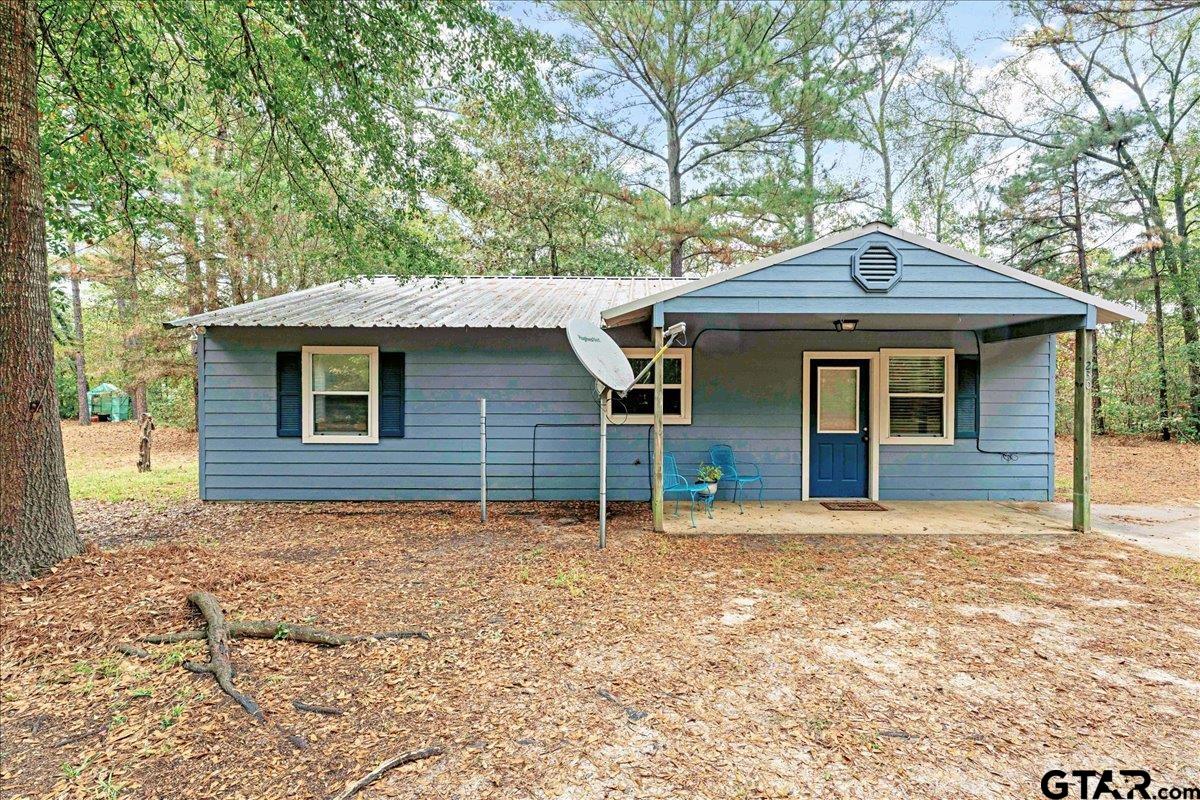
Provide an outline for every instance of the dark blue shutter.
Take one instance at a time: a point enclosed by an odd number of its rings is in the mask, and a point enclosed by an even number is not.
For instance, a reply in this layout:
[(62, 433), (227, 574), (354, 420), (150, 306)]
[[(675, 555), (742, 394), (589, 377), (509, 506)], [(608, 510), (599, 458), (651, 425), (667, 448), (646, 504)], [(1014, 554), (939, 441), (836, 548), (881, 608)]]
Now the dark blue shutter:
[(955, 362), (955, 438), (978, 439), (979, 393), (979, 357), (975, 355), (957, 355)]
[(396, 352), (379, 352), (379, 437), (384, 438), (400, 438), (404, 436), (404, 353)]
[(301, 352), (276, 352), (277, 403), (277, 437), (301, 437), (302, 398), (301, 372)]

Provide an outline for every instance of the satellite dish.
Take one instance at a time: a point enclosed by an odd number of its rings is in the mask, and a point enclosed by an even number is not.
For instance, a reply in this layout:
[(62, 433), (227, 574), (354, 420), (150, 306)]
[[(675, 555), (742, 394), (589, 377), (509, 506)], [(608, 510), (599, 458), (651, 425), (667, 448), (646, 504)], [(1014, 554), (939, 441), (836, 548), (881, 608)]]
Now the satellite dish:
[(613, 339), (599, 326), (585, 320), (575, 319), (568, 322), (566, 330), (568, 340), (576, 357), (592, 376), (602, 384), (618, 392), (626, 392), (632, 387), (635, 377), (627, 358)]

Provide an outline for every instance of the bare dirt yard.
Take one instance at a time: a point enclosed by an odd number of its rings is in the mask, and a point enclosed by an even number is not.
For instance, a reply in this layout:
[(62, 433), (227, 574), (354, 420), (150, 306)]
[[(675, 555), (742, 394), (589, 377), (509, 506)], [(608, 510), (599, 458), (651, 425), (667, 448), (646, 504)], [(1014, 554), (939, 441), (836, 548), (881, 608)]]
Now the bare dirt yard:
[[(594, 504), (496, 504), (485, 528), (470, 504), (216, 504), (78, 500), (77, 518), (90, 549), (39, 580), (2, 587), (0, 794), (6, 797), (328, 798), (391, 755), (434, 744), (445, 754), (394, 770), (358, 795), (363, 798), (1036, 797), (1046, 769), (1145, 768), (1159, 786), (1200, 786), (1200, 563), (1151, 554), (1099, 536), (993, 537), (671, 537), (649, 534), (643, 506), (617, 506), (607, 551), (594, 550)], [(353, 633), (420, 628), (431, 638), (360, 642), (328, 649), (288, 640), (233, 640), (237, 685), (261, 705), (266, 721), (258, 724), (205, 676), (183, 670), (184, 659), (206, 660), (204, 642), (143, 646), (150, 658), (124, 656), (113, 649), (142, 635), (197, 627), (184, 597), (197, 588), (215, 593), (231, 619), (279, 619)], [(293, 701), (337, 708), (338, 716), (299, 712)]]
[[(1150, 505), (1200, 502), (1200, 445), (1135, 437), (1107, 435), (1093, 439), (1092, 468), (1093, 501), (1097, 503)], [(1072, 441), (1069, 437), (1059, 437), (1056, 442), (1056, 499), (1064, 502), (1071, 499), (1073, 462)]]

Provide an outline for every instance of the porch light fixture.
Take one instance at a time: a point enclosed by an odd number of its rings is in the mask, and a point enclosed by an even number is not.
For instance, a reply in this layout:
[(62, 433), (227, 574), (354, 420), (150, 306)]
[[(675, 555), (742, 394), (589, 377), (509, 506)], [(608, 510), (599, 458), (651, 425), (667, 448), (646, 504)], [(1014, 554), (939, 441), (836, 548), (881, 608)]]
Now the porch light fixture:
[(834, 321), (835, 330), (839, 332), (851, 332), (855, 330), (858, 323), (858, 319), (839, 319)]

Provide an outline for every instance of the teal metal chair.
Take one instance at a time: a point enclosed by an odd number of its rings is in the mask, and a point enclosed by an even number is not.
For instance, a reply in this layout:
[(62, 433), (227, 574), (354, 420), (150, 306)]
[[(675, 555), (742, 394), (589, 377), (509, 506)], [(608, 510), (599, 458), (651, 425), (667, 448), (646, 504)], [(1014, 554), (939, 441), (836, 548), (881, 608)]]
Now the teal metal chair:
[[(738, 504), (740, 513), (744, 513), (744, 508), (740, 496), (740, 492), (743, 487), (757, 483), (758, 487), (758, 498), (759, 506), (763, 507), (762, 495), (764, 486), (760, 470), (756, 463), (744, 462), (739, 469), (733, 450), (730, 446), (722, 444), (710, 446), (709, 453), (710, 462), (722, 470), (721, 482), (732, 481), (734, 485), (734, 501)], [(752, 474), (748, 472), (747, 467), (753, 468)]]
[(690, 518), (692, 527), (696, 528), (695, 515), (695, 508), (697, 500), (702, 502), (709, 518), (713, 518), (712, 507), (715, 496), (707, 493), (707, 484), (703, 484), (689, 481), (679, 472), (676, 460), (671, 454), (664, 454), (663, 461), (663, 495), (665, 499), (668, 494), (674, 494), (676, 500), (674, 516), (679, 516), (679, 504), (683, 495), (688, 495), (690, 499)]

